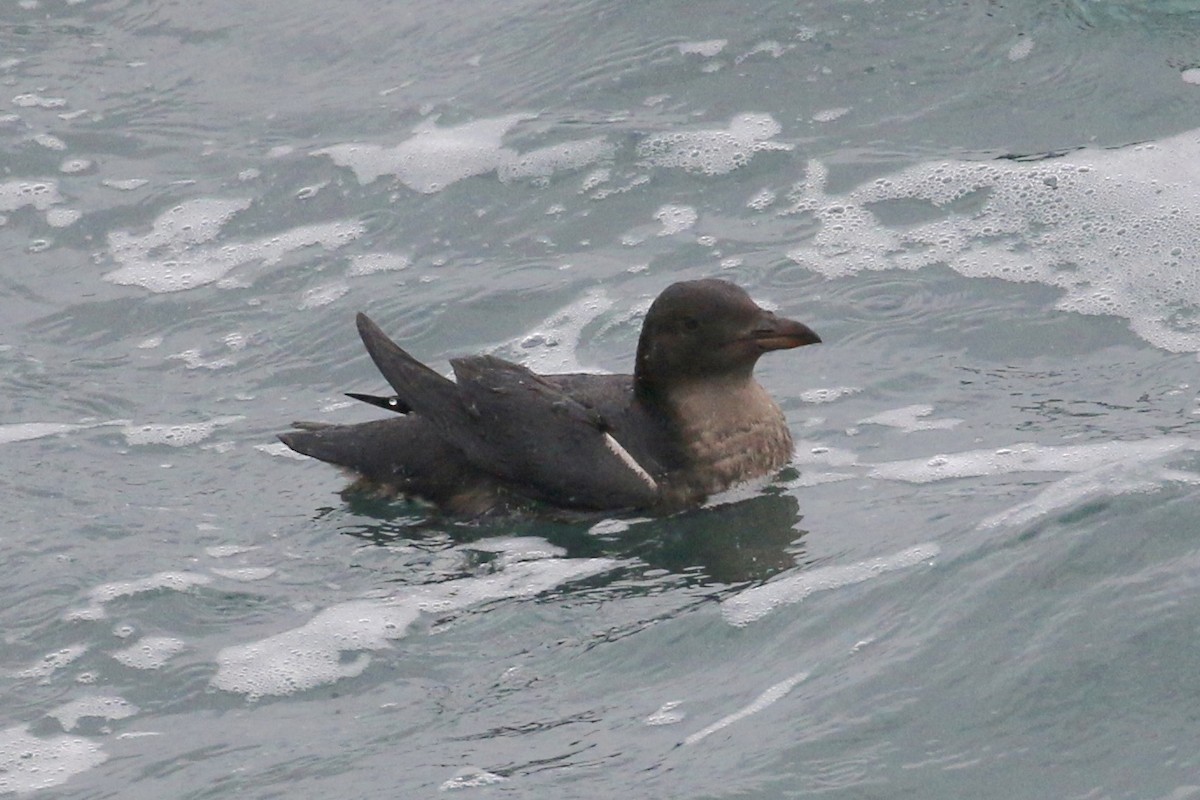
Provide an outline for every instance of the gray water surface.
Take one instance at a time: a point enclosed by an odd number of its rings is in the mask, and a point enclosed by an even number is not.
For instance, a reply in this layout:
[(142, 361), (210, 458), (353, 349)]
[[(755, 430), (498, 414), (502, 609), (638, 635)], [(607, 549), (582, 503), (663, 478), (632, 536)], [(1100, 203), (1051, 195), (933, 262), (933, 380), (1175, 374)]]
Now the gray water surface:
[[(0, 797), (643, 797), (1200, 798), (1198, 630), (1200, 626), (1200, 403), (1200, 5), (1188, 2), (924, 3), (118, 3), (29, 0), (0, 11), (0, 473), (8, 500), (0, 533)], [(773, 480), (674, 518), (453, 522), (406, 503), (342, 498), (343, 477), (326, 465), (292, 457), (273, 437), (294, 419), (344, 422), (377, 416), (341, 393), (386, 389), (355, 336), (353, 314), (365, 310), (410, 351), (441, 369), (451, 356), (489, 351), (541, 370), (628, 371), (647, 304), (671, 281), (716, 274), (820, 332), (824, 345), (765, 357), (758, 373), (785, 410), (797, 442), (795, 464)]]

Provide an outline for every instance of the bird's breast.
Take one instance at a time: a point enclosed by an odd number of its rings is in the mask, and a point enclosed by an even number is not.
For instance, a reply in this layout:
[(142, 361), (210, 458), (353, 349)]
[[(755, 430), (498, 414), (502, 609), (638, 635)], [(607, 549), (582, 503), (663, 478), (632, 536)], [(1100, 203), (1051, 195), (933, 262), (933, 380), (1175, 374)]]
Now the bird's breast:
[(722, 387), (721, 392), (699, 389), (681, 392), (672, 400), (682, 448), (686, 458), (688, 483), (706, 494), (719, 492), (739, 483), (773, 473), (789, 462), (792, 452), (792, 438), (781, 409), (758, 383), (752, 380), (736, 387)]

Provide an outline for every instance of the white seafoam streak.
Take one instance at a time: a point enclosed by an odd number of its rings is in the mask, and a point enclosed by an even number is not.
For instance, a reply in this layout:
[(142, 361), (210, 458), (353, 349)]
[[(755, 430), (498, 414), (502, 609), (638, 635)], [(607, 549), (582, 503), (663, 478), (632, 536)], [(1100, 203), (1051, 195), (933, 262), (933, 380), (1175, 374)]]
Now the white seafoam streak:
[(25, 724), (0, 730), (0, 796), (11, 793), (22, 794), (59, 785), (73, 777), (105, 762), (108, 757), (99, 744), (84, 738), (65, 735), (36, 736), (29, 732), (29, 725)]
[(136, 446), (157, 444), (178, 447), (194, 445), (210, 437), (217, 428), (241, 421), (243, 416), (222, 416), (203, 422), (172, 424), (151, 423), (136, 425), (130, 420), (123, 419), (81, 423), (32, 422), (5, 424), (0, 425), (0, 444), (8, 444), (105, 427), (119, 426), (128, 444)]
[(720, 719), (706, 727), (686, 737), (683, 741), (684, 746), (693, 745), (713, 734), (745, 718), (765, 709), (786, 695), (798, 684), (808, 677), (809, 672), (800, 672), (771, 686), (745, 707)]
[[(1170, 481), (1200, 484), (1200, 474), (1166, 468), (1160, 462), (1180, 454), (1200, 450), (1200, 440), (1183, 437), (1166, 437), (1138, 442), (1118, 441), (1082, 445), (1050, 446), (1025, 443), (989, 450), (975, 450), (918, 459), (859, 465), (863, 477), (921, 483), (958, 478), (1029, 472), (1065, 472), (1071, 475), (1050, 485), (1030, 499), (980, 521), (979, 528), (1024, 524), (1093, 495), (1153, 491)], [(751, 623), (781, 607), (799, 602), (815, 593), (858, 583), (890, 571), (915, 566), (937, 557), (941, 548), (931, 541), (879, 558), (846, 565), (827, 566), (781, 577), (733, 596), (722, 603), (722, 614), (728, 623), (741, 626)], [(838, 473), (841, 478), (856, 477), (851, 473)], [(844, 463), (844, 457), (834, 453), (833, 458)]]
[(275, 266), (289, 253), (317, 245), (328, 251), (339, 249), (365, 233), (365, 226), (357, 220), (340, 220), (299, 226), (247, 241), (219, 241), (221, 230), (252, 205), (251, 199), (195, 198), (166, 210), (155, 219), (149, 232), (142, 234), (119, 230), (108, 235), (110, 255), (120, 266), (104, 275), (104, 279), (115, 284), (140, 286), (154, 293), (178, 292), (225, 281), (234, 270), (252, 265)]
[(850, 564), (814, 568), (787, 575), (741, 592), (721, 602), (721, 614), (727, 622), (736, 626), (744, 626), (756, 621), (783, 606), (797, 603), (816, 593), (860, 583), (883, 574), (929, 562), (941, 553), (940, 546), (929, 541), (889, 555)]
[(126, 426), (130, 425), (130, 420), (111, 420), (100, 422), (72, 423), (40, 422), (29, 422), (4, 424), (0, 425), (0, 444), (20, 442), (107, 426)]
[(394, 146), (365, 143), (344, 143), (314, 151), (313, 155), (329, 157), (337, 165), (351, 169), (361, 184), (369, 184), (386, 175), (392, 175), (412, 190), (426, 194), (436, 193), (461, 180), (494, 172), (501, 181), (547, 178), (559, 171), (579, 169), (608, 156), (615, 149), (602, 136), (552, 145), (521, 153), (503, 145), (503, 138), (520, 122), (535, 117), (529, 114), (512, 114), (493, 118), (486, 118), (452, 126), (439, 127), (434, 119), (424, 120), (414, 128), (410, 137)]
[(1200, 440), (1187, 437), (1174, 436), (1136, 441), (1107, 441), (1076, 445), (1046, 445), (1024, 442), (999, 448), (973, 450), (867, 465), (870, 477), (914, 483), (925, 483), (952, 478), (973, 477), (1022, 472), (1083, 472), (1109, 464), (1121, 463), (1136, 464), (1159, 459), (1180, 453), (1200, 449)]
[[(559, 143), (521, 153), (504, 145), (504, 138), (522, 122), (537, 118), (534, 114), (518, 113), (441, 127), (435, 117), (421, 121), (404, 141), (392, 146), (361, 142), (340, 144), (314, 151), (312, 155), (329, 157), (336, 165), (351, 169), (361, 184), (369, 184), (388, 174), (418, 193), (432, 194), (462, 180), (494, 173), (503, 183), (525, 179), (544, 180), (559, 172), (579, 170), (612, 156), (617, 147), (601, 136)], [(748, 163), (755, 153), (770, 150), (791, 150), (793, 145), (769, 141), (781, 132), (781, 126), (767, 114), (746, 113), (735, 116), (726, 128), (648, 134), (637, 146), (645, 166), (675, 168), (712, 175), (727, 173)]]
[[(1044, 445), (1025, 442), (992, 449), (977, 449), (888, 462), (859, 463), (854, 452), (827, 447), (814, 442), (799, 442), (794, 461), (804, 472), (793, 484), (808, 486), (857, 478), (864, 478), (920, 484), (957, 479), (1027, 473), (1067, 473), (1067, 477), (1054, 480), (1030, 498), (982, 520), (978, 527), (985, 528), (1026, 524), (1053, 511), (1067, 507), (1092, 496), (1105, 496), (1156, 491), (1171, 483), (1200, 484), (1200, 473), (1171, 468), (1164, 462), (1200, 450), (1200, 439), (1181, 436), (1167, 436), (1134, 441), (1121, 440), (1072, 445)], [(812, 469), (821, 467), (834, 468), (826, 473)]]
[[(500, 597), (528, 597), (565, 582), (609, 569), (616, 563), (606, 559), (564, 559), (554, 546), (530, 538), (492, 541), (486, 546), (502, 555), (499, 573), (412, 589), (389, 600), (360, 600), (334, 605), (302, 626), (252, 643), (224, 648), (217, 655), (218, 670), (212, 681), (214, 687), (252, 696), (289, 694), (362, 672), (370, 659), (364, 652), (352, 661), (342, 661), (342, 653), (378, 649), (405, 635), (409, 624), (425, 611), (444, 613)], [(98, 742), (74, 736), (32, 734), (26, 724), (0, 730), (0, 793), (23, 793), (57, 785), (108, 760), (108, 755)], [(183, 591), (211, 583), (211, 577), (197, 572), (162, 572), (148, 577), (102, 584), (89, 591), (90, 606), (63, 615), (68, 621), (102, 620), (105, 604), (115, 599), (164, 590)], [(85, 716), (114, 720), (134, 717), (140, 709), (118, 696), (98, 694), (66, 703), (48, 713), (69, 731)], [(187, 645), (171, 637), (149, 637), (111, 655), (119, 662), (136, 669), (156, 669)], [(47, 656), (37, 664), (14, 673), (17, 677), (44, 677), (79, 658), (88, 648), (80, 645)]]
[[(568, 559), (551, 557), (505, 564), (504, 569), (485, 577), (462, 579), (413, 588), (388, 599), (351, 601), (326, 608), (302, 625), (253, 642), (223, 648), (217, 655), (218, 670), (210, 682), (215, 688), (252, 697), (289, 695), (360, 674), (370, 663), (368, 652), (388, 647), (390, 642), (405, 637), (410, 626), (424, 612), (446, 613), (491, 599), (532, 596), (562, 583), (611, 569), (616, 563), (608, 559)], [(342, 656), (347, 652), (359, 653), (350, 661)]]
[[(793, 187), (791, 206), (779, 214), (811, 214), (820, 225), (817, 233), (787, 254), (799, 265), (831, 278), (872, 270), (911, 270), (942, 264), (967, 277), (1038, 283), (1062, 289), (1059, 310), (1126, 318), (1135, 334), (1157, 347), (1174, 352), (1200, 352), (1200, 328), (1193, 324), (1200, 308), (1200, 214), (1200, 129), (1154, 142), (1115, 150), (1085, 149), (1060, 157), (1034, 161), (994, 160), (983, 162), (943, 161), (920, 164), (839, 194), (827, 192), (825, 165), (810, 161), (805, 179)], [(940, 216), (931, 222), (902, 228), (888, 227), (874, 214), (874, 206), (898, 201), (931, 206)], [(960, 213), (957, 204), (970, 201), (971, 213)]]

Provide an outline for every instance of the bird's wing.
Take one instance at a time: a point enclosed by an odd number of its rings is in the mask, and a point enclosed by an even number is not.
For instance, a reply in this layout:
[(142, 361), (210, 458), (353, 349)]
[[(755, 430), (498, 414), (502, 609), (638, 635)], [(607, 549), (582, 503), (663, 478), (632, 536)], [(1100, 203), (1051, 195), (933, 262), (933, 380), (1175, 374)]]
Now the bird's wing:
[[(304, 422), (293, 422), (293, 430), (279, 435), (279, 439), (294, 451), (329, 463), (348, 468), (374, 480), (399, 480), (414, 469), (396, 470), (397, 453), (419, 449), (418, 456), (424, 458), (430, 447), (414, 448), (416, 427), (403, 417), (391, 417), (370, 422), (346, 425)], [(415, 468), (422, 467), (422, 462), (416, 461)], [(411, 457), (402, 463), (414, 461)]]
[(452, 360), (459, 391), (467, 405), (478, 414), (477, 434), (503, 457), (514, 479), (538, 488), (540, 493), (569, 498), (571, 504), (597, 508), (635, 507), (648, 505), (656, 499), (659, 487), (652, 476), (612, 434), (608, 424), (601, 415), (526, 368), (490, 355)]
[(609, 432), (603, 417), (528, 369), (489, 355), (451, 361), (458, 384), (427, 368), (394, 343), (368, 318), (360, 313), (356, 322), (368, 352), (403, 404), (432, 423), (439, 434), (461, 451), (472, 466), (490, 473), (533, 495), (565, 505), (608, 509), (643, 507), (654, 503), (659, 491), (654, 479)]

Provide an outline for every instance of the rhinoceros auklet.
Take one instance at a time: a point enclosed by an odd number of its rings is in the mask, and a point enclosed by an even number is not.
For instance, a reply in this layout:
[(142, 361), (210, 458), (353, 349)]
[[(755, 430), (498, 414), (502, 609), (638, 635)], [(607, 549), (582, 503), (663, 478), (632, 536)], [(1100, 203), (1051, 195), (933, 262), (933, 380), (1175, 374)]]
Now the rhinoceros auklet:
[(358, 479), (348, 488), (428, 501), (447, 513), (470, 516), (523, 507), (532, 501), (568, 509), (668, 513), (699, 504), (709, 495), (778, 470), (791, 459), (792, 439), (781, 410), (751, 374), (762, 353), (821, 342), (809, 327), (760, 308), (741, 287), (719, 279), (674, 282), (649, 307), (639, 338), (633, 375), (537, 374), (522, 366), (488, 355), (451, 359), (455, 382), (426, 367), (394, 343), (364, 314), (357, 315), (358, 331), (373, 360), (395, 392), (395, 396), (350, 395), (401, 415), (348, 426), (300, 421), (278, 438), (292, 450), (342, 467)]

